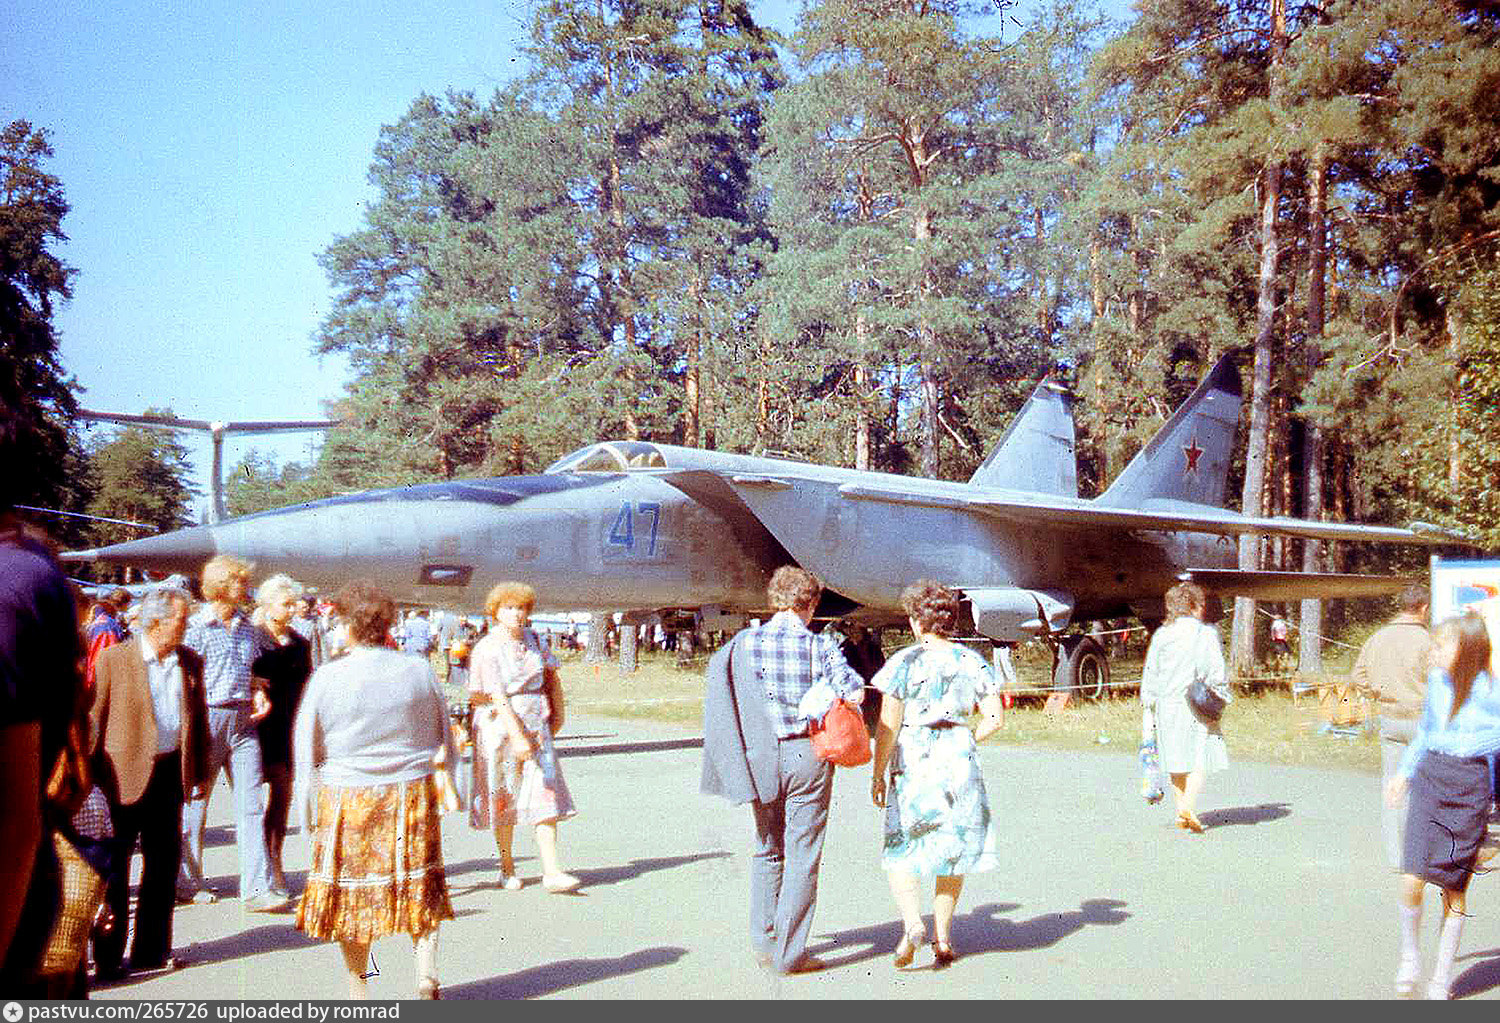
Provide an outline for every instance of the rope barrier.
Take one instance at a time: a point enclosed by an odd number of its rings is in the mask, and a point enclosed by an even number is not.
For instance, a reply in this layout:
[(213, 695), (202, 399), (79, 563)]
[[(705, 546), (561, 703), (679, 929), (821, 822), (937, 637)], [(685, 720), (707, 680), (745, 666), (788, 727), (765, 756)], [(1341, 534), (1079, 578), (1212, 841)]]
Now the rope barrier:
[[(1321, 634), (1313, 633), (1314, 637), (1323, 643), (1344, 647), (1350, 649), (1358, 649), (1355, 645), (1336, 640)], [(1257, 605), (1256, 609), (1257, 613), (1273, 619), (1280, 616), (1270, 614)], [(1302, 633), (1300, 627), (1291, 623), (1290, 620), (1283, 619), (1294, 632)]]

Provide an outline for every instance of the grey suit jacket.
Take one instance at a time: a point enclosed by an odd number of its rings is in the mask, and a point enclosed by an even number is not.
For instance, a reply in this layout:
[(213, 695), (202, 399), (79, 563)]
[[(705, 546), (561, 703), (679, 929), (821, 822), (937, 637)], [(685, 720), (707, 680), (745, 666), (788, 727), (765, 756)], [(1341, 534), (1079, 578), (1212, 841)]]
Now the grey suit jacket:
[(777, 742), (765, 696), (749, 658), (748, 648), (740, 641), (741, 633), (711, 658), (707, 671), (704, 707), (704, 750), (700, 790), (706, 794), (722, 796), (735, 803), (774, 801), (780, 790)]

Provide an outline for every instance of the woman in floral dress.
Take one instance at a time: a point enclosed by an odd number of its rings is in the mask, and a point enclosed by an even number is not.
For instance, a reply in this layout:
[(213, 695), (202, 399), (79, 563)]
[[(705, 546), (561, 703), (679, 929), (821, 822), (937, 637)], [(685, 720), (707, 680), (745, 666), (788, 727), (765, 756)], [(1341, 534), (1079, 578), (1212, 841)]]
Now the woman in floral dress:
[(563, 723), (563, 701), (556, 657), (527, 626), (536, 592), (526, 584), (512, 582), (497, 584), (487, 596), (486, 609), (496, 625), (473, 648), (470, 655), (470, 701), (474, 708), (476, 800), (471, 809), (471, 825), (492, 827), (500, 860), (500, 888), (513, 891), (523, 886), (514, 869), (512, 842), (516, 823), (534, 824), (539, 855), (543, 865), (542, 886), (552, 893), (575, 892), (581, 881), (561, 868), (557, 848), (557, 822), (576, 814), (553, 747), (553, 737)]
[[(957, 596), (937, 583), (923, 580), (905, 589), (901, 598), (917, 643), (895, 653), (870, 683), (884, 694), (873, 765), (872, 800), (886, 811), (882, 863), (905, 926), (894, 956), (897, 968), (908, 966), (927, 937), (919, 903), (918, 878), (934, 877), (934, 966), (943, 968), (955, 960), (950, 929), (965, 874), (997, 868), (994, 833), (975, 744), (1003, 726), (1003, 710), (998, 685), (987, 661), (949, 639), (960, 611)], [(967, 722), (977, 706), (983, 717), (976, 731), (971, 732)]]

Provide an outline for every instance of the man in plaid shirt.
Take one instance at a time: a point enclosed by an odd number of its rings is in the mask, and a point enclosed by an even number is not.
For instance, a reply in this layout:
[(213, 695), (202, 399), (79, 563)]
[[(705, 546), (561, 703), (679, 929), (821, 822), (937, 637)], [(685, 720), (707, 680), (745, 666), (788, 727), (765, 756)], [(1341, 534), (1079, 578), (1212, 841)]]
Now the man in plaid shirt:
[(811, 632), (809, 626), (823, 589), (816, 577), (798, 567), (784, 566), (773, 573), (766, 595), (776, 614), (765, 624), (744, 630), (736, 639), (744, 644), (759, 686), (763, 688), (776, 737), (779, 792), (773, 800), (752, 800), (757, 839), (752, 861), (751, 898), (752, 943), (759, 962), (782, 973), (802, 973), (822, 969), (826, 964), (805, 952), (816, 898), (817, 880), (832, 788), (833, 766), (815, 757), (809, 736), (810, 721), (798, 714), (798, 704), (817, 681), (826, 682), (840, 697), (852, 703), (861, 702), (863, 680), (847, 663), (835, 638)]
[(209, 725), (209, 764), (202, 797), (188, 801), (183, 814), (182, 861), (178, 884), (178, 899), (209, 903), (216, 898), (206, 886), (203, 873), (203, 845), (208, 803), (220, 768), (227, 770), (236, 798), (236, 828), (240, 865), (240, 897), (251, 911), (276, 912), (290, 907), (287, 893), (272, 891), (271, 869), (264, 831), (265, 808), (261, 792), (264, 774), (256, 724), (270, 712), (265, 680), (252, 677), (251, 666), (258, 656), (276, 645), (267, 631), (251, 623), (242, 609), (247, 597), (250, 565), (239, 559), (221, 554), (207, 562), (200, 586), (207, 604), (190, 620), (184, 643), (203, 658)]

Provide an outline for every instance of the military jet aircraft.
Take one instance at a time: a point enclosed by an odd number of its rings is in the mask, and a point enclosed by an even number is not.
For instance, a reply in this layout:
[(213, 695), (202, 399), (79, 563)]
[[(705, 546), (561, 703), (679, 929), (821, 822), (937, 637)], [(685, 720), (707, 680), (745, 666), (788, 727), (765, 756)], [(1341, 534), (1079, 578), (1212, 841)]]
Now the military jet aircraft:
[(539, 610), (655, 611), (686, 608), (712, 615), (764, 611), (764, 586), (776, 566), (795, 562), (819, 576), (828, 588), (824, 612), (900, 622), (899, 594), (912, 581), (930, 577), (962, 591), (976, 632), (998, 642), (1047, 639), (1059, 654), (1056, 684), (1101, 692), (1109, 679), (1104, 650), (1089, 637), (1061, 635), (1070, 625), (1133, 614), (1148, 622), (1161, 619), (1163, 591), (1186, 572), (1220, 595), (1280, 600), (1370, 595), (1394, 591), (1403, 581), (1374, 576), (1238, 571), (1232, 538), (1242, 534), (1418, 544), (1452, 544), (1456, 537), (1417, 523), (1411, 529), (1242, 515), (1222, 507), (1241, 402), (1240, 378), (1227, 355), (1101, 496), (1078, 498), (1073, 422), (1066, 392), (1043, 381), (969, 482), (940, 481), (637, 441), (598, 442), (566, 456), (538, 475), (428, 483), (335, 497), (68, 555), (160, 571), (194, 572), (214, 553), (231, 553), (254, 561), (258, 575), (284, 571), (325, 591), (354, 576), (372, 577), (398, 600), (473, 612), (496, 581), (520, 578), (537, 588)]

